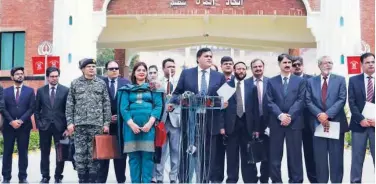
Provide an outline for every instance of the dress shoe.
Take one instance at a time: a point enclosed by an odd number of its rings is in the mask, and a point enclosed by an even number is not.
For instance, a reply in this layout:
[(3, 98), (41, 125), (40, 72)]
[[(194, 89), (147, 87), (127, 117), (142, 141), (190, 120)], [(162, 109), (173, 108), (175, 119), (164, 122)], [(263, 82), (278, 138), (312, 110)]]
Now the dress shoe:
[(10, 179), (4, 179), (2, 183), (10, 183)]
[(62, 183), (62, 179), (55, 179), (55, 182), (53, 183)]
[(49, 183), (49, 178), (41, 178), (43, 179), (39, 182), (42, 183)]
[(159, 180), (157, 180), (157, 183), (163, 183), (163, 181)]
[(29, 182), (25, 179), (21, 179), (20, 178), (19, 183), (27, 183)]
[(171, 180), (170, 183), (176, 183), (176, 181), (175, 180)]

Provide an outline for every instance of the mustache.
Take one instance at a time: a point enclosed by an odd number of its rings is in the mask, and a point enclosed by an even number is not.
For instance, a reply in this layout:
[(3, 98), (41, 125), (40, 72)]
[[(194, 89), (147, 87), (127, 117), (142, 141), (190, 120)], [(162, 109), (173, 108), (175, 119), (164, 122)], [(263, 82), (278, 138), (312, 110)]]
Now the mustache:
[(254, 72), (261, 72), (261, 70), (257, 70)]
[(290, 67), (288, 66), (286, 66), (285, 69), (290, 69)]

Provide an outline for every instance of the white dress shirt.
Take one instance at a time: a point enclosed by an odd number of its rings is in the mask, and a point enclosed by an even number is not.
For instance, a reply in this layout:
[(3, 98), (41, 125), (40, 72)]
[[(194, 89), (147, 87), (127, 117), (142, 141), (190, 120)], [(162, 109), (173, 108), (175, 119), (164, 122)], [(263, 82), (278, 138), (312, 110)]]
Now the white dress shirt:
[[(367, 88), (368, 90), (368, 83), (369, 79), (368, 78), (367, 79), (368, 75), (364, 73), (364, 81), (365, 87), (366, 99), (368, 94)], [(372, 77), (371, 81), (372, 79), (372, 89), (374, 89), (374, 84), (375, 74), (371, 75)]]
[(54, 86), (53, 86), (49, 84), (49, 95), (51, 96), (52, 89), (50, 88), (55, 87), (54, 92), (55, 90), (55, 97), (56, 95), (58, 84), (57, 84)]
[[(240, 83), (240, 88), (242, 97), (243, 111), (244, 113), (245, 111), (245, 103), (244, 98), (245, 100), (244, 91), (244, 80), (241, 80)], [(235, 89), (236, 89), (238, 85), (238, 81), (235, 77), (234, 79), (235, 85)], [(235, 94), (236, 96), (236, 93)]]
[[(321, 75), (321, 89), (324, 83), (324, 78), (323, 77), (325, 76)], [(327, 77), (326, 82), (327, 80), (327, 85), (329, 86), (330, 73)]]
[[(201, 85), (202, 71), (200, 70), (203, 70), (199, 67), (197, 67), (198, 69), (198, 92), (202, 91), (201, 90)], [(210, 68), (209, 68), (204, 71), (206, 71), (205, 76), (207, 87), (209, 87), (210, 72)], [(207, 91), (209, 89), (206, 89), (206, 93)]]
[[(114, 89), (115, 93), (114, 96), (116, 97), (118, 82), (118, 77), (117, 77), (112, 80), (116, 81), (114, 83)], [(112, 85), (111, 80), (113, 79), (109, 78), (108, 77), (109, 84), (108, 85), (110, 89), (111, 87), (111, 83)]]
[[(289, 84), (290, 76), (291, 78), (291, 72), (287, 77), (286, 75), (287, 79), (287, 84)], [(282, 85), (284, 82), (283, 78), (286, 76), (281, 75)]]
[[(14, 85), (14, 96), (16, 99), (17, 90), (17, 86)], [(19, 96), (21, 96), (21, 92), (23, 85), (22, 83), (19, 87), (20, 87), (19, 90)]]
[[(264, 82), (263, 75), (260, 79), (259, 85), (260, 89), (260, 93), (262, 97), (263, 91), (263, 80)], [(255, 77), (253, 77), (254, 84), (257, 88), (257, 78)]]

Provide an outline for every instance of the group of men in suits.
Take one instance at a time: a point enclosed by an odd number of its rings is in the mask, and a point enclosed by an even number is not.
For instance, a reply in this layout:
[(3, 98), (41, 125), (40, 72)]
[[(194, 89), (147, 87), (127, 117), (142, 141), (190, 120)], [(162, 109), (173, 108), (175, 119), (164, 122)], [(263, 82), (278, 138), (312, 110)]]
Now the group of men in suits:
[[(4, 119), (4, 123), (2, 132), (4, 140), (4, 149), (2, 169), (3, 183), (9, 183), (11, 179), (12, 163), (12, 156), (15, 142), (17, 142), (17, 146), (19, 157), (19, 172), (18, 177), (20, 183), (27, 183), (28, 151), (30, 132), (32, 128), (31, 117), (34, 114), (37, 127), (39, 131), (41, 155), (40, 169), (42, 176), (41, 183), (48, 183), (50, 179), (50, 161), (51, 139), (53, 138), (55, 144), (68, 135), (66, 115), (66, 105), (69, 88), (59, 84), (60, 69), (53, 67), (47, 68), (46, 72), (47, 84), (37, 90), (36, 97), (33, 89), (23, 84), (24, 78), (24, 67), (15, 67), (10, 72), (14, 85), (4, 89), (0, 88), (0, 109)], [(119, 64), (115, 61), (108, 61), (105, 66), (107, 70), (107, 77), (100, 77), (105, 81), (111, 101), (112, 122), (110, 126), (110, 134), (117, 134), (116, 116), (117, 112), (116, 97), (116, 90), (130, 82), (126, 79), (119, 77)], [(126, 180), (125, 175), (126, 159), (126, 155), (122, 155), (122, 157), (114, 162), (116, 178), (119, 183), (124, 183)], [(105, 183), (107, 179), (109, 160), (103, 160), (100, 164), (100, 169), (96, 180), (101, 183)], [(61, 183), (63, 178), (64, 162), (59, 162), (56, 158), (56, 166), (54, 178), (56, 183)]]
[[(347, 97), (345, 78), (332, 73), (333, 61), (329, 56), (320, 57), (317, 64), (321, 72), (317, 77), (304, 74), (304, 66), (302, 58), (281, 54), (277, 59), (281, 74), (271, 78), (264, 77), (264, 61), (260, 59), (251, 60), (250, 66), (253, 76), (247, 79), (247, 64), (243, 62), (234, 63), (231, 57), (226, 56), (221, 59), (222, 74), (211, 69), (213, 54), (209, 48), (201, 48), (196, 55), (198, 66), (183, 71), (178, 80), (175, 76), (175, 60), (168, 58), (162, 62), (163, 76), (160, 80), (166, 94), (165, 112), (161, 121), (165, 122), (168, 140), (162, 149), (161, 163), (156, 165), (154, 173), (155, 182), (163, 182), (164, 165), (169, 155), (171, 164), (169, 179), (171, 183), (180, 182), (191, 182), (194, 169), (200, 172), (197, 182), (208, 182), (221, 183), (224, 179), (224, 158), (226, 152), (227, 164), (227, 182), (238, 182), (240, 160), (243, 181), (247, 183), (268, 183), (269, 177), (274, 182), (282, 182), (281, 173), (281, 162), (283, 154), (283, 145), (286, 140), (289, 182), (303, 183), (302, 146), (304, 153), (307, 176), (311, 183), (327, 183), (330, 177), (331, 182), (340, 183), (343, 177), (343, 163), (344, 133), (352, 129), (352, 151), (351, 182), (361, 182), (363, 164), (368, 140), (374, 162), (374, 119), (368, 119), (361, 115), (366, 102), (375, 103), (375, 87), (374, 83), (375, 57), (372, 53), (366, 53), (361, 56), (363, 73), (350, 78), (348, 91), (350, 109), (352, 114), (349, 129), (344, 108)], [(24, 68), (16, 67), (11, 70), (11, 75), (14, 85), (5, 89), (0, 88), (0, 110), (4, 118), (3, 136), (4, 140), (4, 148), (2, 172), (4, 183), (10, 182), (11, 178), (13, 148), (16, 141), (19, 154), (19, 172), (18, 176), (20, 183), (27, 183), (28, 151), (30, 131), (32, 127), (31, 118), (33, 113), (40, 133), (42, 184), (50, 181), (49, 160), (52, 137), (55, 143), (68, 134), (65, 113), (65, 106), (69, 89), (58, 83), (60, 73), (59, 69), (52, 67), (47, 69), (46, 76), (48, 84), (38, 89), (35, 97), (33, 89), (23, 84), (24, 78)], [(188, 133), (187, 127), (188, 121), (186, 110), (180, 110), (178, 96), (188, 91), (205, 96), (218, 96), (217, 91), (225, 82), (230, 86), (236, 89), (234, 93), (221, 109), (199, 111), (194, 115), (202, 119), (199, 123), (207, 127), (199, 132), (204, 135), (202, 142), (196, 145), (201, 153), (189, 154)], [(100, 77), (105, 81), (111, 104), (112, 122), (110, 126), (110, 134), (117, 135), (117, 120), (116, 90), (129, 83), (127, 79), (119, 77), (119, 64), (115, 61), (108, 61), (105, 66), (108, 72), (106, 77)], [(247, 163), (247, 143), (255, 137), (262, 139), (268, 159), (262, 162), (259, 175), (255, 164)], [(340, 122), (339, 139), (331, 139), (314, 136), (315, 129), (319, 124), (330, 130), (330, 122)], [(125, 183), (126, 154), (119, 159), (113, 160), (117, 182)], [(105, 183), (108, 175), (109, 159), (100, 162), (100, 169), (96, 182)], [(63, 178), (64, 163), (56, 161), (55, 182), (60, 183)], [(199, 161), (200, 165), (194, 164), (191, 160)]]

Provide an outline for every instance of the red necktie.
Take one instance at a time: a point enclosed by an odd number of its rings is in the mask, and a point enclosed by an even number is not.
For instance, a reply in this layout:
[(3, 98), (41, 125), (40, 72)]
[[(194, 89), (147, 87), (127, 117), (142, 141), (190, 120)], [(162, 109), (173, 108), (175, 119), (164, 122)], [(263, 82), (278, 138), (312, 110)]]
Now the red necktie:
[(19, 92), (20, 87), (16, 87), (16, 98), (15, 96), (16, 100), (16, 103), (18, 103), (20, 94), (20, 90)]
[(372, 77), (370, 76), (366, 77), (368, 78), (367, 93), (367, 100), (368, 102), (372, 102), (373, 101), (374, 93), (373, 85), (372, 81)]
[(326, 102), (327, 90), (328, 86), (327, 81), (327, 77), (325, 76), (324, 78), (323, 76), (324, 82), (322, 86), (322, 99), (323, 111), (327, 110), (326, 109)]

